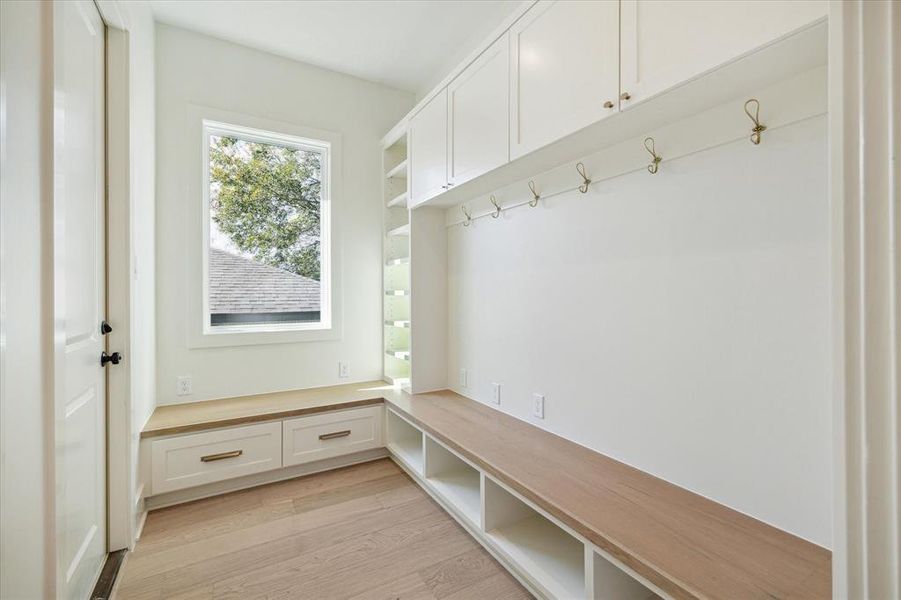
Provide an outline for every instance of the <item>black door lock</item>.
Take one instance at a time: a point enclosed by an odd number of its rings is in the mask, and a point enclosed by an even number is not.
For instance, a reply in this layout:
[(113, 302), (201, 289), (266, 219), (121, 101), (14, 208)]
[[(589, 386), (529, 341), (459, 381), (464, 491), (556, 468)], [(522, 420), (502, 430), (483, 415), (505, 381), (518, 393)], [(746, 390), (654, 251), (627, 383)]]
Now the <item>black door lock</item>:
[(101, 324), (100, 330), (102, 335), (106, 335), (113, 331), (112, 327), (110, 326), (108, 322), (104, 320)]
[(118, 365), (122, 359), (122, 355), (118, 352), (114, 352), (108, 355), (105, 351), (103, 351), (100, 358), (101, 366), (106, 366), (107, 363), (111, 363), (114, 365)]

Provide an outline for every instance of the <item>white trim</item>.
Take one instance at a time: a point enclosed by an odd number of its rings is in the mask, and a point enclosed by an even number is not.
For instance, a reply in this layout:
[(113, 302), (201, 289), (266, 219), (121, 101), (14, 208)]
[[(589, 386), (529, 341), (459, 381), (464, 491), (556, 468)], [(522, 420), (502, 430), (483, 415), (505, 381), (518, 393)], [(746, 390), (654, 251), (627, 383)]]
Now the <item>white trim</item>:
[(331, 280), (330, 262), (331, 248), (330, 244), (331, 234), (330, 170), (332, 145), (326, 141), (288, 135), (281, 133), (203, 119), (203, 163), (203, 237), (205, 249), (210, 247), (210, 184), (209, 175), (210, 153), (209, 141), (211, 136), (233, 137), (243, 141), (285, 147), (320, 154), (320, 246), (321, 250), (320, 309), (320, 320), (311, 323), (254, 324), (227, 326), (211, 326), (209, 307), (209, 251), (202, 252), (203, 267), (202, 292), (203, 316), (203, 336), (213, 335), (292, 331), (324, 330), (331, 328), (331, 304), (330, 300)]
[[(334, 132), (191, 104), (186, 111), (186, 131), (196, 132), (189, 137), (188, 153), (198, 159), (185, 161), (181, 177), (184, 182), (186, 215), (184, 221), (186, 246), (185, 283), (187, 294), (186, 344), (188, 348), (218, 347), (334, 340), (342, 338), (342, 309), (340, 251), (340, 233), (342, 177), (342, 156), (341, 135)], [(321, 320), (315, 324), (288, 324), (284, 325), (208, 327), (207, 288), (209, 224), (208, 203), (208, 148), (206, 130), (211, 125), (219, 130), (237, 132), (242, 138), (247, 135), (265, 142), (328, 150), (328, 159), (323, 168), (323, 191), (321, 224), (322, 290)]]
[(901, 401), (899, 397), (901, 318), (898, 295), (901, 284), (901, 215), (899, 204), (897, 148), (900, 134), (897, 113), (898, 96), (901, 91), (901, 8), (897, 3), (849, 0), (831, 3), (830, 112), (832, 233), (834, 246), (833, 263), (834, 418), (835, 460), (833, 598), (901, 598)]
[(130, 268), (131, 256), (130, 158), (129, 65), (129, 40), (127, 32), (107, 25), (106, 48), (107, 81), (106, 85), (107, 197), (107, 300), (106, 320), (114, 327), (106, 339), (107, 352), (120, 351), (125, 355), (122, 363), (107, 372), (107, 485), (108, 495), (107, 522), (108, 552), (130, 547), (135, 536), (131, 492), (134, 488), (132, 484), (131, 459), (133, 452), (131, 379), (131, 305), (132, 283)]

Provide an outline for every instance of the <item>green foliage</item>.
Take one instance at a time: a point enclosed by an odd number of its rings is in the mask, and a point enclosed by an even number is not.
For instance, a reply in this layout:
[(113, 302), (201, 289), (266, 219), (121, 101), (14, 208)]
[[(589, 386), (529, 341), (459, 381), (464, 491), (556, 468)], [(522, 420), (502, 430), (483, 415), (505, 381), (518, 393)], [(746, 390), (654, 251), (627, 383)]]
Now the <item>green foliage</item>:
[(210, 214), (220, 231), (229, 237), (238, 249), (253, 256), (257, 261), (314, 279), (320, 280), (320, 231), (321, 167), (319, 153), (241, 140), (229, 137), (212, 136), (210, 140)]

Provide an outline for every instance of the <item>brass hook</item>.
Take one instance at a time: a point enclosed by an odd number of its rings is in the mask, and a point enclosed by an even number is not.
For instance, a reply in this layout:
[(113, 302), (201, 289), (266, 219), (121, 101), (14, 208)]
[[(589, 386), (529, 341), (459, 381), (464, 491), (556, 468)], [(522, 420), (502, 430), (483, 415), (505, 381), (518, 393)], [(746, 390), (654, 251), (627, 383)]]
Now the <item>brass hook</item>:
[[(759, 145), (761, 141), (761, 133), (767, 129), (767, 127), (759, 122), (759, 118), (760, 102), (755, 98), (747, 100), (744, 106), (744, 109), (748, 117), (753, 121), (754, 125), (750, 139), (753, 144)], [(748, 107), (753, 102), (756, 106), (754, 115), (751, 114)]]
[(491, 213), (492, 218), (498, 218), (501, 213), (501, 208), (496, 199), (494, 195), (491, 195), (489, 199), (491, 203), (495, 206), (495, 212)]
[(540, 199), (540, 195), (536, 191), (534, 181), (530, 180), (529, 185), (531, 191), (534, 199), (528, 202), (530, 207), (536, 207)]
[(582, 185), (578, 188), (581, 193), (587, 193), (591, 180), (587, 177), (583, 163), (579, 162), (576, 166), (577, 170), (584, 180)]
[(659, 164), (662, 160), (662, 157), (658, 155), (655, 150), (655, 140), (651, 137), (647, 137), (644, 141), (645, 148), (646, 148), (653, 158), (652, 163), (647, 166), (647, 170), (652, 174), (656, 174), (659, 168)]
[(466, 218), (463, 222), (463, 226), (468, 226), (472, 223), (472, 218), (471, 214), (468, 210), (465, 205), (461, 205), (461, 209)]

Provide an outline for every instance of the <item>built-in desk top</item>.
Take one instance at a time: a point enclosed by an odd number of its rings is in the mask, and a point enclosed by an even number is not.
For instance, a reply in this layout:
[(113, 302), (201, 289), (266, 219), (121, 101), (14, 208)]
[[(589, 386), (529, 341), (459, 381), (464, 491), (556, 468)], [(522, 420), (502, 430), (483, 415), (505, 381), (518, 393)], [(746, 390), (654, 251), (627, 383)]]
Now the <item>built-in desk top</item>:
[(403, 393), (379, 381), (367, 383), (158, 407), (145, 428), (142, 437), (173, 434), (384, 402), (391, 408), (507, 486), (511, 488), (675, 598), (770, 599), (831, 599), (831, 553), (827, 550), (705, 498), (450, 391), (413, 395)]

